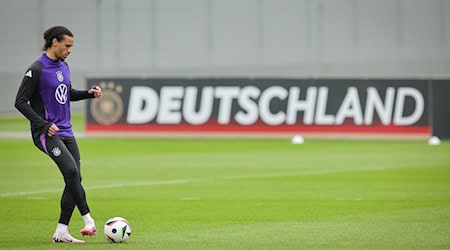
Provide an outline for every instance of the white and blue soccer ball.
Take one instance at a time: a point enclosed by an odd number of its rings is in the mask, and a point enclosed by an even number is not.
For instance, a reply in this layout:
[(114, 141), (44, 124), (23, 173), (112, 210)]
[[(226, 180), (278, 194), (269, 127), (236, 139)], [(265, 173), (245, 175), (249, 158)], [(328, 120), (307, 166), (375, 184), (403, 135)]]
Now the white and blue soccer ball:
[(114, 217), (106, 221), (104, 228), (104, 234), (107, 240), (112, 243), (123, 243), (127, 241), (130, 237), (131, 233), (131, 229), (130, 225), (127, 220), (121, 217)]

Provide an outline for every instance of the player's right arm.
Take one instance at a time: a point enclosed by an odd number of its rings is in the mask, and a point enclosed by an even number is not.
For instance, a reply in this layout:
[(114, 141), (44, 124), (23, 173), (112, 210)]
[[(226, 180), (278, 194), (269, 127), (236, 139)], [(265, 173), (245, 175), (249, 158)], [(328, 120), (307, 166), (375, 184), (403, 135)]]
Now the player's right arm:
[[(31, 123), (32, 130), (41, 133), (46, 132), (52, 124), (43, 119), (30, 105), (30, 101), (32, 98), (36, 98), (36, 94), (39, 89), (40, 71), (39, 65), (34, 62), (26, 72), (21, 84), (18, 90), (15, 102), (15, 106)], [(43, 112), (45, 112), (44, 107), (42, 107)]]

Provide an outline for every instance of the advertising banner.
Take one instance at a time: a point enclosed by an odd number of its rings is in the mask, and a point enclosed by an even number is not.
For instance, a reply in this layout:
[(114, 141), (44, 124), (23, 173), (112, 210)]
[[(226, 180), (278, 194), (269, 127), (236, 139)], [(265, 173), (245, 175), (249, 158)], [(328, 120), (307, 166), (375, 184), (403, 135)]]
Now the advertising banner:
[(431, 133), (429, 113), (429, 89), (427, 80), (384, 79), (276, 79), (224, 78), (220, 79), (208, 78), (179, 79), (169, 78), (92, 78), (87, 81), (88, 86), (99, 85), (103, 90), (103, 98), (96, 100), (90, 100), (87, 106), (87, 117), (86, 132), (134, 131), (147, 132), (250, 133), (301, 133), (378, 134), (413, 134), (427, 136)]

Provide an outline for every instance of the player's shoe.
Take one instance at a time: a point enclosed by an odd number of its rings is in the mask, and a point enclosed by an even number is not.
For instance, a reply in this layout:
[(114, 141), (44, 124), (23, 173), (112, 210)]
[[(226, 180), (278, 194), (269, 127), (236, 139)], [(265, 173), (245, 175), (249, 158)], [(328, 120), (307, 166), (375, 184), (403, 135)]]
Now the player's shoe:
[(85, 243), (85, 241), (81, 240), (79, 240), (71, 236), (69, 232), (65, 232), (61, 234), (55, 234), (52, 239), (52, 242), (55, 243)]
[(83, 229), (80, 230), (81, 235), (83, 236), (87, 235), (91, 236), (95, 236), (96, 234), (96, 227), (94, 221), (92, 221), (92, 222), (85, 225)]

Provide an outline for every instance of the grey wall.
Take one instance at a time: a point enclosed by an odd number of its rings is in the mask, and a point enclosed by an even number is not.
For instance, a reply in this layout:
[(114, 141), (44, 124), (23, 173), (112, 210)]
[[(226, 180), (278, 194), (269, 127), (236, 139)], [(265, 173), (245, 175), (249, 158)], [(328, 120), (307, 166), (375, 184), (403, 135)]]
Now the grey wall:
[[(75, 35), (75, 47), (68, 61), (72, 71), (74, 87), (83, 88), (87, 76), (109, 75), (146, 76), (174, 76), (189, 77), (193, 76), (278, 77), (424, 77), (441, 78), (450, 76), (450, 0), (131, 0), (1, 0), (0, 6), (0, 113), (14, 113), (13, 103), (16, 91), (25, 70), (39, 55), (43, 44), (42, 33), (49, 26), (64, 25), (70, 28)], [(75, 104), (74, 108), (81, 108), (83, 104)]]

